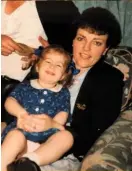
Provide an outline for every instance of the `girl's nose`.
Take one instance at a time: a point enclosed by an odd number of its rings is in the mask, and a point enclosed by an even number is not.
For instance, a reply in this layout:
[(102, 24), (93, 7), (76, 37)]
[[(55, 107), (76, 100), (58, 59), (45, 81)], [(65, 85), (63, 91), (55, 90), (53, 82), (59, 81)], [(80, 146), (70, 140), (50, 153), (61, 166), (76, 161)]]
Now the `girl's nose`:
[(50, 64), (50, 66), (49, 67), (53, 69), (54, 69), (54, 64)]

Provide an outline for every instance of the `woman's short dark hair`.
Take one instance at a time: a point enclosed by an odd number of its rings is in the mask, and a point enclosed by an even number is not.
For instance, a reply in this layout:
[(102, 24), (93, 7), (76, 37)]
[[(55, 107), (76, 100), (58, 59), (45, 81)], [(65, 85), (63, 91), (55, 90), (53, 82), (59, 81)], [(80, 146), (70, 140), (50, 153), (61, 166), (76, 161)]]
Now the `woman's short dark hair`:
[(108, 47), (114, 47), (118, 45), (120, 43), (121, 39), (121, 30), (120, 25), (116, 18), (111, 12), (104, 8), (98, 7), (92, 7), (83, 11), (83, 12), (80, 16), (73, 24), (75, 33), (76, 33), (79, 28), (88, 29), (93, 33), (95, 33), (99, 35), (103, 35), (107, 34), (108, 35), (107, 46)]

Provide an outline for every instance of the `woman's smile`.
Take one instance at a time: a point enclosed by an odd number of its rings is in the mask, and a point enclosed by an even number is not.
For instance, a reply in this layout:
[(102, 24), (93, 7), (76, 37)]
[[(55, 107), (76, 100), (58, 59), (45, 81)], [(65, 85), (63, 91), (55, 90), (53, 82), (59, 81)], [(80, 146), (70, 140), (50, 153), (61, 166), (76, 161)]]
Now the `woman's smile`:
[(86, 59), (92, 58), (90, 57), (92, 56), (86, 53), (80, 53), (81, 58)]

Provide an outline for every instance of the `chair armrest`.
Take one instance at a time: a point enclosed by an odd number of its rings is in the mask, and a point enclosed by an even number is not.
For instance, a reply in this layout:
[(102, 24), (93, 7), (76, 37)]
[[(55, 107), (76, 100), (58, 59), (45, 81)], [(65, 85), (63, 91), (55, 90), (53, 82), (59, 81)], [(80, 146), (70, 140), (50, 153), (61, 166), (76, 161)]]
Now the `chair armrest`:
[[(87, 154), (82, 163), (81, 167), (81, 171), (104, 171), (102, 170), (109, 171), (121, 171), (132, 170), (132, 116), (132, 110), (130, 110), (122, 113), (122, 114), (114, 123), (111, 127), (107, 129), (95, 143), (88, 153)], [(125, 115), (126, 113), (128, 117), (129, 115), (130, 120), (129, 120), (124, 117)]]

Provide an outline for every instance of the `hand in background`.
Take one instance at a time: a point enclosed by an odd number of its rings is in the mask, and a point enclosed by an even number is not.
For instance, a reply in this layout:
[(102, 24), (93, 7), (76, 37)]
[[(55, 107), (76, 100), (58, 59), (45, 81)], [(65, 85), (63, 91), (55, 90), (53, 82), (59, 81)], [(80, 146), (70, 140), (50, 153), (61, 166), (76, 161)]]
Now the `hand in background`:
[(39, 35), (38, 39), (41, 44), (44, 48), (50, 45), (49, 42), (44, 39), (40, 36)]
[[(21, 60), (25, 62), (24, 63), (22, 67), (23, 70), (25, 70), (29, 68), (29, 67), (33, 65), (38, 58), (38, 56), (32, 53), (33, 54), (31, 54), (27, 56), (22, 57)], [(49, 45), (48, 41), (44, 40), (40, 35), (38, 38), (38, 39), (41, 44), (44, 48), (48, 46), (49, 46)]]
[(33, 65), (37, 59), (39, 57), (33, 54), (32, 54), (28, 56), (24, 56), (20, 59), (25, 62), (23, 63), (22, 68), (24, 70), (25, 70), (32, 66), (33, 66)]
[(1, 54), (5, 56), (7, 56), (11, 54), (12, 52), (16, 51), (20, 51), (21, 49), (13, 39), (6, 35), (1, 35)]

